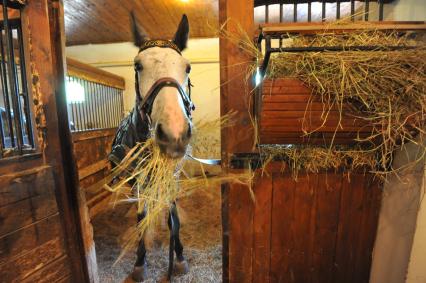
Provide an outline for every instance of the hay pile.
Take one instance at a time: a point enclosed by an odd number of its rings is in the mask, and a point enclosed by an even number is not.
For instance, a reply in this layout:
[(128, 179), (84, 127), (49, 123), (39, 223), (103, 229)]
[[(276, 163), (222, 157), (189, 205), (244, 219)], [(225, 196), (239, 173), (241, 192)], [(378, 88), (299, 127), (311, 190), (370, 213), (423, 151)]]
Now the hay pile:
[[(241, 183), (250, 185), (252, 177), (252, 173), (248, 171), (244, 173), (237, 174), (227, 173), (211, 176), (207, 175), (202, 164), (196, 164), (200, 167), (201, 173), (199, 176), (191, 176), (185, 173), (184, 164), (187, 162), (195, 162), (187, 159), (172, 159), (168, 158), (161, 153), (159, 147), (155, 144), (153, 139), (150, 139), (144, 143), (140, 143), (130, 150), (122, 162), (115, 167), (108, 179), (118, 178), (117, 182), (109, 185), (107, 184), (102, 185), (108, 190), (115, 193), (116, 203), (123, 202), (136, 202), (138, 206), (138, 212), (141, 213), (144, 209), (147, 213), (145, 218), (138, 223), (137, 229), (127, 236), (127, 242), (124, 247), (123, 254), (135, 246), (138, 241), (150, 228), (154, 227), (163, 211), (169, 209), (172, 203), (181, 197), (187, 196), (197, 189), (209, 189), (214, 188), (223, 183)], [(211, 146), (206, 142), (208, 139), (204, 137), (209, 134), (213, 129), (218, 129), (222, 126), (230, 124), (230, 114), (221, 119), (212, 121), (198, 123), (195, 127), (194, 138), (192, 142), (199, 152), (207, 152)], [(131, 187), (127, 184), (133, 180), (133, 184)]]
[[(385, 49), (380, 51), (311, 52), (295, 53), (276, 53), (272, 55), (266, 78), (296, 77), (311, 89), (313, 96), (319, 96), (324, 105), (321, 117), (325, 125), (329, 112), (337, 109), (340, 113), (340, 119), (336, 131), (342, 127), (342, 113), (349, 110), (348, 114), (368, 122), (372, 127), (370, 135), (365, 138), (357, 138), (358, 145), (353, 148), (343, 150), (364, 159), (375, 156), (377, 162), (366, 162), (370, 169), (382, 173), (393, 172), (401, 168), (391, 168), (393, 152), (408, 142), (414, 142), (417, 135), (423, 136), (425, 132), (426, 82), (426, 46), (424, 42), (413, 40), (410, 36), (394, 32), (386, 32), (368, 29), (356, 32), (334, 34), (325, 30), (323, 34), (312, 36), (289, 36), (288, 47), (315, 46), (377, 46)], [(331, 167), (328, 161), (336, 161), (346, 154), (336, 148), (332, 140), (326, 151), (311, 146), (298, 148), (294, 154), (304, 156), (308, 155), (312, 158), (299, 160), (303, 165), (297, 166), (308, 170), (314, 162), (324, 169)], [(386, 50), (386, 46), (399, 46), (408, 48), (395, 51)], [(347, 163), (343, 161), (335, 163), (332, 167)], [(327, 160), (326, 165), (321, 162), (322, 158)], [(271, 155), (278, 154), (276, 148)], [(311, 105), (309, 101), (306, 110)], [(285, 150), (281, 154), (288, 154)]]

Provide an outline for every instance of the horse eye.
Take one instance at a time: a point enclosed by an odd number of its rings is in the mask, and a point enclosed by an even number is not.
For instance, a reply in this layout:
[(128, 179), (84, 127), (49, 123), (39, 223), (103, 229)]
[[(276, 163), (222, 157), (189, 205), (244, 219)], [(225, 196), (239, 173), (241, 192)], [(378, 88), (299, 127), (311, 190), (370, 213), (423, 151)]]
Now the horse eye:
[(186, 69), (186, 73), (189, 74), (191, 71), (191, 65), (187, 65)]
[(136, 71), (141, 71), (143, 68), (142, 64), (138, 62), (136, 63), (135, 63), (134, 67)]

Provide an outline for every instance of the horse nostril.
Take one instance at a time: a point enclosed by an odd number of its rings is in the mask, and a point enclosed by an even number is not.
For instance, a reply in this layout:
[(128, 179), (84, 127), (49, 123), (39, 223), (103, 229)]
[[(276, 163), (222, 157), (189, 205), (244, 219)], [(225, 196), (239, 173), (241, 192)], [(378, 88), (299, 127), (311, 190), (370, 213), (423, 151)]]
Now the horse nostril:
[(156, 130), (156, 136), (159, 141), (163, 141), (167, 142), (168, 140), (167, 136), (162, 128), (162, 125), (160, 124), (158, 124)]

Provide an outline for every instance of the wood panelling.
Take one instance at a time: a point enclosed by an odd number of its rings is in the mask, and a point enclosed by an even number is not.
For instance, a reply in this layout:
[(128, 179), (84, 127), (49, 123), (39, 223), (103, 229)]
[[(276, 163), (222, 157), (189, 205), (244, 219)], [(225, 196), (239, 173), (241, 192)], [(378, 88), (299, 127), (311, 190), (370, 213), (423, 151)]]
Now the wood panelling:
[[(341, 173), (324, 173), (305, 175), (301, 173), (295, 181), (290, 173), (282, 173), (276, 170), (262, 177), (259, 172), (254, 187), (257, 202), (245, 206), (245, 216), (237, 215), (236, 220), (230, 220), (230, 246), (242, 248), (237, 253), (230, 251), (229, 257), (230, 263), (237, 261), (239, 267), (230, 269), (230, 282), (296, 282), (368, 282), (372, 252), (377, 226), (378, 213), (380, 208), (381, 188), (379, 182), (375, 181), (372, 176), (359, 173), (353, 174), (349, 178)], [(241, 256), (252, 257), (252, 265), (247, 265), (246, 259)], [(230, 206), (236, 206), (241, 209), (243, 208), (236, 203)], [(246, 246), (252, 243), (252, 251)], [(242, 195), (248, 192), (237, 191)], [(235, 228), (244, 225), (244, 228)]]
[[(335, 106), (329, 113), (323, 111), (328, 111), (327, 106), (321, 102), (320, 96), (311, 95), (311, 90), (305, 86), (301, 81), (291, 78), (281, 78), (272, 80), (265, 80), (262, 89), (262, 103), (259, 107), (260, 111), (259, 116), (259, 124), (260, 142), (266, 144), (290, 144), (294, 143), (327, 144), (334, 138), (334, 144), (343, 144), (354, 143), (357, 137), (367, 137), (371, 132), (371, 127), (364, 121), (351, 115), (348, 108), (344, 109), (342, 117), (340, 119), (340, 113)], [(308, 136), (304, 134), (315, 131), (312, 135)], [(339, 120), (341, 127), (339, 127)]]
[(187, 3), (179, 0), (157, 0), (145, 1), (123, 0), (88, 0), (84, 1), (64, 0), (65, 12), (65, 22), (67, 41), (67, 45), (71, 45), (95, 43), (103, 43), (133, 41), (131, 33), (129, 18), (129, 12), (134, 11), (141, 25), (149, 37), (154, 38), (158, 38), (171, 39), (176, 31), (179, 22), (183, 14), (186, 13), (189, 19), (190, 25), (190, 37), (214, 37), (218, 24), (218, 0), (192, 0)]
[(87, 282), (84, 254), (80, 244), (80, 232), (78, 222), (78, 205), (73, 184), (73, 160), (67, 157), (67, 152), (71, 147), (67, 146), (68, 128), (66, 111), (65, 94), (61, 91), (64, 84), (64, 76), (59, 73), (63, 68), (61, 26), (61, 1), (49, 0), (30, 0), (21, 13), (27, 80), (29, 84), (30, 107), (34, 128), (34, 135), (38, 142), (33, 154), (2, 159), (0, 163), (0, 282), (54, 282), (67, 276), (72, 278), (73, 282)]
[(86, 204), (89, 210), (90, 217), (92, 217), (103, 210), (108, 207), (108, 203), (110, 200), (111, 193), (98, 188), (90, 187), (105, 178), (110, 172), (110, 165), (107, 160), (107, 156), (111, 150), (111, 146), (117, 129), (104, 129), (102, 130), (98, 130), (83, 132), (79, 132), (73, 133), (74, 154), (76, 159), (79, 172), (80, 187), (85, 193)]
[(74, 76), (86, 80), (117, 88), (124, 90), (125, 88), (125, 82), (124, 78), (103, 70), (67, 57), (66, 63), (67, 62), (67, 76)]

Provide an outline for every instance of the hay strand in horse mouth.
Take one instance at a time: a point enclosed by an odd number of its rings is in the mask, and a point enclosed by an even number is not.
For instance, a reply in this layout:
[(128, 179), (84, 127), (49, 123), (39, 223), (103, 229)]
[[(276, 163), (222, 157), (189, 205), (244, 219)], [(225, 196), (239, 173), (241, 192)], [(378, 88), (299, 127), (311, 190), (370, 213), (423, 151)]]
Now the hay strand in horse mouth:
[[(137, 145), (129, 151), (125, 158), (112, 171), (112, 175), (118, 179), (114, 184), (103, 186), (108, 190), (115, 193), (115, 203), (126, 202), (135, 202), (138, 206), (138, 213), (146, 212), (145, 217), (138, 224), (136, 229), (126, 237), (127, 241), (124, 246), (122, 255), (133, 247), (138, 241), (150, 228), (154, 227), (161, 213), (169, 208), (176, 200), (189, 194), (198, 189), (213, 189), (223, 183), (237, 183), (246, 184), (251, 191), (252, 174), (249, 170), (243, 173), (236, 174), (228, 173), (221, 173), (217, 175), (211, 175), (207, 174), (202, 164), (197, 164), (201, 169), (201, 174), (197, 176), (189, 176), (182, 165), (196, 161), (181, 159), (171, 159), (162, 154), (152, 138)], [(232, 113), (219, 119), (207, 121), (203, 120), (196, 124), (193, 139), (189, 148), (193, 147), (197, 153), (210, 154), (212, 146), (220, 146), (210, 135), (213, 131), (233, 124)], [(129, 187), (128, 182), (134, 184)]]

